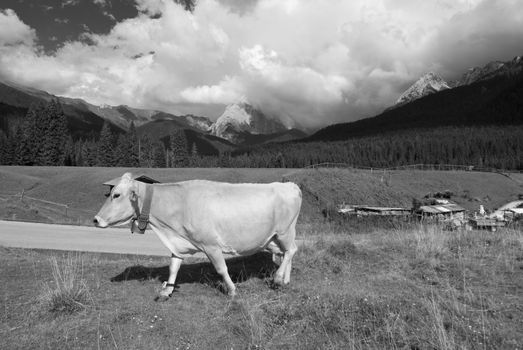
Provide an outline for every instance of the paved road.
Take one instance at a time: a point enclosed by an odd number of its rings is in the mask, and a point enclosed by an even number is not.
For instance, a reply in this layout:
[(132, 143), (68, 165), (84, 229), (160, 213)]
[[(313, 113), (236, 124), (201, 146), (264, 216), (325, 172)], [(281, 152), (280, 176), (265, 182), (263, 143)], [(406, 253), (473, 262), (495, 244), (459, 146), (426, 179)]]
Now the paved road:
[(129, 229), (110, 228), (104, 229), (92, 227), (18, 222), (0, 220), (0, 246), (24, 248), (33, 248), (78, 251), (116, 253), (169, 256), (170, 252), (160, 241), (152, 231), (147, 231), (144, 235), (138, 234), (131, 234)]
[[(170, 256), (170, 251), (163, 245), (154, 232), (148, 230), (145, 234), (131, 234), (129, 228), (109, 228), (103, 229), (92, 227), (35, 223), (8, 221), (0, 220), (0, 246), (23, 248), (30, 248), (77, 251), (113, 253), (144, 255)], [(203, 253), (195, 253), (193, 258), (206, 258)], [(297, 240), (298, 246), (304, 245), (304, 241)], [(232, 257), (226, 254), (226, 258)]]

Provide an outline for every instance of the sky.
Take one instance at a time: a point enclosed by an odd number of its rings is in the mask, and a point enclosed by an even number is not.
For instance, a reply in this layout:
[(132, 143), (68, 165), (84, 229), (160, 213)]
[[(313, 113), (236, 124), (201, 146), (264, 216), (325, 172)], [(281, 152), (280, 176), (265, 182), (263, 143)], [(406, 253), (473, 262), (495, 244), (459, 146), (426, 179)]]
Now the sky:
[(505, 61), (523, 53), (523, 6), (519, 0), (199, 0), (191, 13), (172, 0), (0, 0), (0, 78), (47, 91), (55, 95), (80, 98), (97, 105), (127, 105), (137, 108), (155, 109), (177, 114), (203, 115), (215, 119), (223, 112), (227, 104), (245, 100), (290, 125), (315, 128), (338, 122), (346, 122), (376, 115), (394, 103), (401, 93), (422, 75), (430, 71), (437, 72), (447, 80), (457, 79), (470, 67), (483, 65), (493, 60)]

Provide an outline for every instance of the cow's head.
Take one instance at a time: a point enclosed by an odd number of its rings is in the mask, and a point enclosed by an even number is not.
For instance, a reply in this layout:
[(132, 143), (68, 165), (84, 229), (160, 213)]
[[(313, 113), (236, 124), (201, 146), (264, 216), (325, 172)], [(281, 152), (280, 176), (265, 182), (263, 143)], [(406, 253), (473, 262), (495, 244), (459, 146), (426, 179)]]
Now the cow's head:
[(93, 223), (98, 227), (105, 228), (109, 226), (122, 225), (128, 223), (132, 219), (135, 214), (135, 207), (137, 204), (137, 187), (136, 182), (132, 180), (132, 175), (129, 173), (125, 173), (118, 184), (112, 188), (106, 201), (98, 213), (94, 218)]

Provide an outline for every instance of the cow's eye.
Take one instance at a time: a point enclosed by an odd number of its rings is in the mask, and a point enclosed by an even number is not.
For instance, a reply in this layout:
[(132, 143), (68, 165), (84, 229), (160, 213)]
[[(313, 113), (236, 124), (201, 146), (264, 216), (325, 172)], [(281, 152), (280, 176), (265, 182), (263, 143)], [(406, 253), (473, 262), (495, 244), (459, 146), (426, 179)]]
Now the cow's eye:
[(114, 194), (113, 197), (113, 199), (117, 199), (116, 198), (120, 197), (120, 194)]

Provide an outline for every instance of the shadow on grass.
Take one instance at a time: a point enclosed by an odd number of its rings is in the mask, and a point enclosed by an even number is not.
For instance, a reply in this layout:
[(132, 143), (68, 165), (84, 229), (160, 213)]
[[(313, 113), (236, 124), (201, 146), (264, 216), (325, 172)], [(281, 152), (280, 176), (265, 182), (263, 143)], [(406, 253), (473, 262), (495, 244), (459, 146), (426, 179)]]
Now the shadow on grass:
[[(240, 283), (252, 278), (264, 279), (272, 276), (277, 266), (272, 260), (272, 256), (270, 253), (262, 252), (251, 256), (233, 258), (226, 260), (229, 274), (234, 283)], [(181, 266), (176, 279), (176, 285), (187, 283), (201, 283), (219, 286), (222, 280), (221, 276), (218, 275), (213, 265), (209, 262), (201, 262), (192, 264), (185, 264)], [(136, 265), (127, 268), (118, 275), (111, 278), (111, 282), (120, 282), (130, 280), (138, 280), (142, 281), (146, 280), (157, 279), (161, 281), (167, 281), (169, 274), (169, 266), (155, 267), (147, 267), (140, 265)]]

